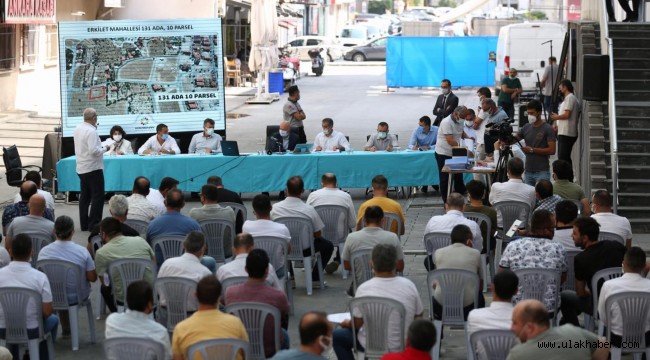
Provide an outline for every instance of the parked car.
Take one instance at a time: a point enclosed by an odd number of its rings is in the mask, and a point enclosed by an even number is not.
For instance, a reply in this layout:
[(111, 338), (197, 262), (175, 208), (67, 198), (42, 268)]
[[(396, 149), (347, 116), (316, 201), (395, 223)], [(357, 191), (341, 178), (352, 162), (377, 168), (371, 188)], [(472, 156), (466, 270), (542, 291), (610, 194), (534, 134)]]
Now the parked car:
[(337, 37), (339, 41), (344, 47), (355, 46), (363, 44), (367, 42), (369, 37), (368, 28), (364, 26), (360, 25), (349, 25), (343, 27), (340, 34)]
[(327, 56), (323, 58), (329, 61), (334, 61), (343, 57), (343, 49), (336, 39), (329, 38), (322, 36), (302, 36), (293, 40), (284, 46), (290, 46), (289, 51), (293, 54), (299, 57), (301, 61), (312, 61), (308, 54), (308, 50), (315, 48), (322, 48)]
[(379, 17), (379, 14), (367, 13), (363, 13), (361, 14), (356, 14), (354, 19), (354, 23), (356, 24), (360, 23), (364, 23), (377, 18)]
[(344, 60), (349, 60), (359, 62), (370, 60), (386, 61), (386, 53), (387, 37), (379, 37), (381, 38), (374, 39), (362, 45), (354, 47), (344, 54)]
[(435, 21), (436, 17), (435, 13), (433, 12), (432, 8), (420, 7), (412, 7), (403, 12), (400, 16), (402, 21)]

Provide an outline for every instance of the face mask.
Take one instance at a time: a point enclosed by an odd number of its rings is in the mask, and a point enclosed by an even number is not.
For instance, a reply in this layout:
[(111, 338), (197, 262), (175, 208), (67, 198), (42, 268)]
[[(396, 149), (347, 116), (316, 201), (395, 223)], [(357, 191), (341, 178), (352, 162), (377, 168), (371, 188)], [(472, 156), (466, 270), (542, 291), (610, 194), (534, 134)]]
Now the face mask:
[(162, 134), (161, 137), (162, 140), (165, 141), (168, 139), (169, 135), (167, 134)]
[(534, 115), (530, 115), (529, 113), (528, 118), (528, 120), (531, 124), (537, 121), (537, 117)]
[(472, 127), (474, 124), (475, 123), (471, 120), (467, 120), (466, 119), (465, 124), (468, 127)]
[(323, 134), (327, 136), (331, 134), (331, 130), (328, 129), (324, 129), (323, 132)]
[(213, 135), (214, 131), (214, 129), (212, 128), (206, 128), (204, 129), (206, 134), (209, 136)]
[(448, 95), (450, 91), (450, 89), (442, 89), (442, 94), (444, 95)]
[(322, 354), (327, 354), (332, 348), (332, 341), (331, 337), (325, 336), (321, 336), (319, 339), (319, 344), (322, 348), (323, 349), (321, 353)]
[(113, 140), (117, 142), (120, 142), (122, 139), (122, 135), (118, 135), (120, 134), (117, 135), (113, 135)]
[(279, 133), (283, 138), (288, 136), (289, 134), (289, 132), (285, 130), (279, 130)]
[(377, 135), (378, 138), (381, 139), (385, 139), (387, 136), (387, 132), (378, 132)]

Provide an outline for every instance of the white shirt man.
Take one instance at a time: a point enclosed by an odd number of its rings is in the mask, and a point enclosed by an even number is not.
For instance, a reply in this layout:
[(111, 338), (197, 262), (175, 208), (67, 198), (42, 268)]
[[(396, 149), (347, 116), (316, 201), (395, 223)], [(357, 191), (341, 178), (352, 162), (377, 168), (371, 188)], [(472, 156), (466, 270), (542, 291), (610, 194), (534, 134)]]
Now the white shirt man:
[(324, 228), (324, 224), (315, 209), (311, 206), (303, 202), (300, 198), (289, 196), (284, 200), (274, 204), (271, 213), (271, 218), (274, 220), (281, 217), (300, 217), (309, 219), (312, 223), (314, 232), (320, 231)]
[[(183, 255), (165, 260), (157, 274), (157, 278), (176, 277), (184, 278), (196, 281), (197, 282), (204, 277), (212, 274), (208, 268), (200, 263), (200, 259), (196, 255), (186, 252)], [(161, 292), (159, 303), (162, 305), (166, 305), (166, 300)], [(195, 294), (189, 295), (195, 300)], [(188, 309), (192, 311), (197, 309)]]
[(600, 226), (600, 232), (604, 232), (617, 234), (621, 236), (624, 240), (632, 239), (632, 234), (630, 221), (626, 218), (610, 212), (599, 212), (591, 215), (599, 224)]
[(283, 224), (277, 223), (271, 220), (263, 219), (259, 219), (257, 220), (248, 220), (244, 222), (242, 231), (251, 234), (255, 238), (259, 236), (269, 236), (281, 238), (288, 240), (292, 239), (288, 228)]
[(189, 154), (198, 153), (206, 153), (217, 152), (221, 151), (221, 145), (222, 137), (218, 134), (214, 133), (214, 121), (211, 119), (206, 119), (204, 122), (204, 131), (200, 133), (194, 135), (191, 140), (188, 151)]
[[(62, 260), (70, 262), (80, 266), (84, 269), (84, 275), (95, 270), (95, 264), (88, 251), (85, 247), (78, 245), (69, 239), (67, 240), (58, 240), (42, 248), (38, 255), (38, 260)], [(83, 281), (80, 296), (69, 296), (68, 300), (70, 304), (77, 303), (79, 299), (84, 300), (89, 297), (91, 290), (89, 281)], [(69, 278), (67, 285), (68, 289), (76, 289), (76, 283), (75, 278)]]
[(103, 170), (103, 154), (108, 148), (108, 146), (103, 146), (97, 133), (95, 126), (85, 121), (76, 126), (73, 136), (74, 141), (76, 160), (76, 172), (79, 174), (83, 174), (98, 170)]
[(433, 232), (451, 233), (452, 229), (457, 225), (462, 224), (469, 227), (473, 235), (473, 248), (479, 251), (482, 251), (483, 243), (482, 234), (477, 223), (464, 217), (462, 211), (453, 209), (448, 211), (445, 215), (434, 216), (430, 219), (425, 228), (425, 234)]
[(151, 136), (138, 150), (138, 154), (143, 155), (146, 150), (150, 150), (155, 153), (165, 153), (173, 151), (174, 154), (179, 154), (181, 153), (180, 149), (177, 144), (175, 139), (171, 136), (169, 134), (165, 133), (162, 138), (164, 140), (162, 144), (158, 141), (158, 134)]
[(4, 247), (0, 247), (0, 268), (2, 268), (8, 265), (11, 261), (11, 260), (10, 256), (8, 252)]
[(339, 151), (339, 149), (344, 148), (346, 150), (350, 150), (350, 145), (344, 134), (333, 129), (333, 125), (334, 123), (332, 119), (327, 118), (322, 121), (322, 127), (323, 131), (318, 133), (315, 138), (314, 143), (314, 151)]
[[(236, 256), (234, 260), (218, 268), (216, 276), (220, 282), (233, 277), (248, 277), (248, 274), (246, 270), (246, 260), (249, 253), (243, 253)], [(267, 284), (279, 290), (285, 291), (284, 290), (277, 276), (273, 265), (269, 263), (269, 267), (266, 280)]]
[[(45, 199), (47, 208), (53, 211), (55, 210), (55, 202), (53, 197), (51, 193), (48, 192), (41, 189), (37, 189), (37, 194), (42, 195)], [(21, 197), (19, 193), (15, 195), (14, 199), (14, 203), (17, 203), (21, 201)]]
[(512, 318), (513, 306), (511, 302), (496, 301), (492, 301), (489, 307), (471, 310), (468, 317), (467, 331), (470, 335), (475, 332), (481, 330), (510, 330), (512, 323)]
[(156, 206), (160, 212), (161, 213), (165, 212), (166, 210), (165, 204), (164, 201), (164, 197), (161, 192), (157, 189), (152, 188), (146, 198), (146, 200), (150, 202)]
[[(611, 295), (628, 292), (646, 292), (650, 293), (650, 279), (643, 278), (639, 273), (625, 272), (620, 278), (612, 279), (604, 282), (600, 294), (598, 304), (598, 310), (601, 319), (603, 319), (610, 314), (606, 312), (605, 305), (607, 300)], [(611, 331), (620, 336), (623, 332), (622, 317), (618, 306), (614, 305), (611, 310), (612, 317), (611, 322), (612, 326)], [(650, 316), (645, 322), (645, 332), (650, 331)]]
[(334, 174), (324, 174), (322, 180), (323, 188), (310, 193), (305, 204), (312, 206), (327, 205), (339, 205), (347, 208), (348, 223), (351, 228), (356, 224), (356, 212), (350, 194), (338, 189), (336, 186), (336, 178)]
[[(493, 183), (489, 197), (489, 202), (493, 205), (505, 201), (519, 201), (530, 205), (530, 212), (534, 208), (536, 201), (535, 188), (524, 183), (521, 178), (510, 178), (507, 182), (501, 183)], [(499, 228), (510, 227), (512, 224), (503, 224), (501, 213), (497, 211), (497, 222)], [(528, 214), (521, 214), (520, 219), (528, 218)]]
[[(0, 270), (0, 288), (13, 287), (25, 288), (37, 291), (41, 296), (43, 304), (52, 303), (53, 299), (49, 280), (45, 274), (33, 268), (29, 262), (25, 261), (12, 261), (11, 263)], [(38, 328), (38, 318), (43, 316), (42, 312), (37, 314), (35, 304), (29, 304), (26, 320), (27, 329), (33, 329)], [(5, 321), (4, 312), (0, 304), (0, 328), (5, 329)]]
[[(134, 193), (127, 198), (128, 204), (128, 210), (127, 217), (128, 219), (137, 220), (148, 222), (161, 215), (164, 211), (161, 211), (160, 204), (157, 205), (150, 201), (144, 196), (140, 194)], [(153, 189), (149, 190), (152, 191)]]

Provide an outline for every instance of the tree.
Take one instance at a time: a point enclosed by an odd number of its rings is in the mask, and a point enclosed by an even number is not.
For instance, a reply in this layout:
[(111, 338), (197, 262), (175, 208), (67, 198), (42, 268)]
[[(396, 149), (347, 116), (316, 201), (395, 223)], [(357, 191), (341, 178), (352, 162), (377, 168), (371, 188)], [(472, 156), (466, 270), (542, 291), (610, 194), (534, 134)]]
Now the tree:
[(455, 0), (439, 0), (438, 5), (438, 7), (448, 7), (455, 8), (457, 5)]

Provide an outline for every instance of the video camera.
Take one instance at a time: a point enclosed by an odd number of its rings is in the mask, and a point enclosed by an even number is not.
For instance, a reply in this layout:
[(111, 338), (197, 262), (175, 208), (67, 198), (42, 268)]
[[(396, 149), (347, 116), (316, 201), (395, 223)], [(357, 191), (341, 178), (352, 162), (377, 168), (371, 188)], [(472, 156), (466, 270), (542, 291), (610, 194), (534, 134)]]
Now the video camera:
[(511, 124), (515, 121), (507, 118), (501, 122), (497, 123), (491, 123), (486, 125), (486, 128), (488, 128), (488, 134), (493, 137), (497, 137), (499, 141), (500, 141), (506, 144), (511, 144), (515, 142), (515, 139), (513, 135), (513, 128)]

